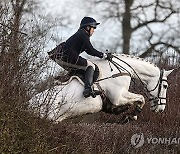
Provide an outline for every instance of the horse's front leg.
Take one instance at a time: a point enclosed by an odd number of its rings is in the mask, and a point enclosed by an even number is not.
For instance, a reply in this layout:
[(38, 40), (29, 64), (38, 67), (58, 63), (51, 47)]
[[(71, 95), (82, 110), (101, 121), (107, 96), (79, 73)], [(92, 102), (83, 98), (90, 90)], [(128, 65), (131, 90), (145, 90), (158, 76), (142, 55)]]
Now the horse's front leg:
[[(113, 81), (115, 80), (109, 80), (112, 81), (108, 83), (104, 83), (104, 86), (106, 90), (106, 95), (112, 104), (112, 112), (116, 111), (116, 114), (121, 113), (128, 109), (128, 107), (134, 105), (134, 103), (136, 103), (136, 107), (134, 111), (132, 113), (134, 119), (137, 119), (137, 116), (141, 111), (145, 103), (145, 100), (143, 96), (141, 95), (132, 93), (128, 91), (130, 85), (131, 79), (129, 76), (123, 76), (118, 78), (120, 80)], [(124, 107), (122, 111), (121, 108), (123, 106), (125, 106), (125, 109)]]
[(141, 112), (143, 107), (145, 103), (145, 100), (143, 96), (139, 94), (135, 94), (130, 92), (126, 90), (122, 91), (119, 91), (119, 93), (112, 93), (114, 94), (109, 97), (111, 98), (109, 98), (113, 105), (116, 106), (117, 110), (123, 106), (130, 106), (135, 105), (135, 107), (133, 111), (129, 114), (124, 117), (123, 120), (125, 124), (126, 122), (124, 121), (128, 121), (127, 122), (131, 120), (137, 120), (137, 117), (140, 112)]
[(135, 107), (134, 110), (128, 115), (125, 117), (127, 119), (128, 117), (128, 120), (137, 120), (137, 116), (139, 115), (142, 110), (142, 109), (145, 104), (145, 100), (143, 96), (139, 94), (135, 94), (130, 92), (127, 92), (122, 95), (126, 101), (129, 101), (127, 102), (133, 105), (134, 103)]

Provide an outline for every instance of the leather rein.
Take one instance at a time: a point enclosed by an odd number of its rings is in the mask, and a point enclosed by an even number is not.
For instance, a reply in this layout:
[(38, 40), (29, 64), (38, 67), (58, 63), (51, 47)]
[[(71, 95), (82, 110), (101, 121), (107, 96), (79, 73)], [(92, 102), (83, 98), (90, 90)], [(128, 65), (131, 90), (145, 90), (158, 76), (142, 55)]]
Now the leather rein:
[[(138, 79), (144, 87), (146, 91), (150, 94), (150, 98), (149, 101), (154, 101), (154, 106), (159, 105), (166, 105), (166, 103), (164, 103), (160, 100), (166, 100), (166, 98), (160, 96), (162, 84), (163, 81), (167, 82), (167, 80), (165, 79), (163, 79), (164, 70), (160, 70), (160, 76), (156, 85), (152, 90), (148, 90), (147, 86), (148, 85), (144, 83), (132, 66), (123, 60), (116, 56), (112, 55), (113, 57), (114, 58), (115, 58), (124, 63), (129, 67), (130, 67), (137, 77)], [(112, 78), (115, 78), (121, 76), (128, 76), (132, 77), (131, 73), (125, 68), (123, 67), (119, 64), (111, 59), (109, 62), (115, 66), (119, 71), (119, 73), (115, 74), (112, 75), (112, 76), (97, 80), (96, 83), (97, 87), (102, 91), (103, 91), (98, 82), (104, 80)], [(155, 91), (158, 87), (158, 92), (157, 96), (152, 95), (150, 92)], [(145, 93), (144, 93), (147, 98), (148, 98), (147, 94)], [(126, 71), (126, 73), (124, 72), (121, 71)], [(111, 67), (111, 71), (113, 71), (112, 69)], [(160, 102), (160, 103), (157, 102), (161, 101)], [(109, 64), (110, 66), (110, 63)]]

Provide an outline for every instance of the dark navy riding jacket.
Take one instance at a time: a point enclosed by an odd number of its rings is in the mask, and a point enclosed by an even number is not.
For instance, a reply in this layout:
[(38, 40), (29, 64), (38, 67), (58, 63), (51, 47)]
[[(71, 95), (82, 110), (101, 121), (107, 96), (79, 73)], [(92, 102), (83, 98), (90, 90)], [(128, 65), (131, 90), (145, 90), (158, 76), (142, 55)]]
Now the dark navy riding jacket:
[(63, 57), (63, 61), (65, 61), (69, 63), (76, 64), (82, 66), (87, 66), (87, 60), (78, 55), (81, 55), (79, 54), (85, 51), (86, 53), (90, 55), (100, 57), (98, 58), (103, 58), (103, 53), (95, 49), (92, 45), (90, 41), (90, 38), (87, 32), (83, 29), (80, 29), (66, 41), (62, 51), (63, 52), (62, 59)]

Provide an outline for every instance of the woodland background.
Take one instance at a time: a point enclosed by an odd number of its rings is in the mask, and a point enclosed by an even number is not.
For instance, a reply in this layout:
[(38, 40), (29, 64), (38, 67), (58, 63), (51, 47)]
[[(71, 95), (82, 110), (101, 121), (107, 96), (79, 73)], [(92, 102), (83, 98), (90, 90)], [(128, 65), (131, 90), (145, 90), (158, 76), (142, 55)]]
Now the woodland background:
[[(119, 124), (122, 115), (113, 115), (105, 113), (99, 113), (80, 117), (68, 120), (55, 124), (45, 117), (41, 118), (28, 108), (28, 100), (33, 96), (39, 92), (50, 87), (54, 76), (58, 73), (56, 64), (52, 63), (49, 59), (46, 53), (48, 44), (57, 44), (63, 40), (58, 34), (59, 29), (65, 29), (72, 24), (71, 16), (62, 9), (57, 17), (52, 17), (51, 14), (45, 14), (40, 1), (28, 0), (0, 0), (0, 153), (94, 153), (106, 153), (110, 154), (121, 153), (180, 153), (180, 144), (166, 145), (157, 145), (145, 144), (140, 148), (134, 149), (130, 142), (131, 136), (136, 133), (144, 133), (145, 137), (180, 137), (180, 128), (179, 124), (180, 110), (179, 104), (180, 100), (180, 71), (179, 67), (180, 57), (180, 2), (173, 0), (154, 0), (146, 2), (141, 2), (137, 0), (102, 0), (81, 1), (89, 7), (83, 8), (88, 12), (92, 14), (96, 14), (97, 18), (102, 21), (103, 28), (108, 26), (111, 32), (111, 26), (116, 24), (115, 32), (112, 31), (113, 36), (110, 38), (111, 42), (103, 41), (103, 33), (95, 44), (102, 52), (106, 48), (113, 52), (137, 55), (155, 63), (161, 68), (171, 69), (175, 67), (175, 71), (169, 76), (169, 87), (167, 97), (167, 106), (165, 112), (161, 114), (150, 113), (148, 100), (138, 120), (125, 125)], [(131, 90), (142, 94), (142, 86), (135, 87), (132, 83)], [(66, 7), (67, 11), (72, 8)], [(88, 13), (82, 15), (88, 15)]]

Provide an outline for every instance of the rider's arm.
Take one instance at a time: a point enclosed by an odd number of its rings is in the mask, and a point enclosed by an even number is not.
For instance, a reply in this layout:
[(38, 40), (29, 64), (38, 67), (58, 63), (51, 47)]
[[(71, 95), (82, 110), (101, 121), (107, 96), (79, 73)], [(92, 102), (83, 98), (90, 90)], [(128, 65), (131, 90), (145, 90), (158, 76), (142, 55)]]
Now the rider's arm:
[(84, 37), (85, 41), (85, 52), (90, 55), (100, 57), (98, 58), (103, 58), (103, 55), (105, 55), (101, 52), (95, 49), (92, 45), (88, 36)]
[(103, 58), (103, 53), (95, 49), (92, 45), (90, 41), (89, 40), (86, 44), (86, 48), (85, 52), (90, 55), (100, 57), (98, 58)]

